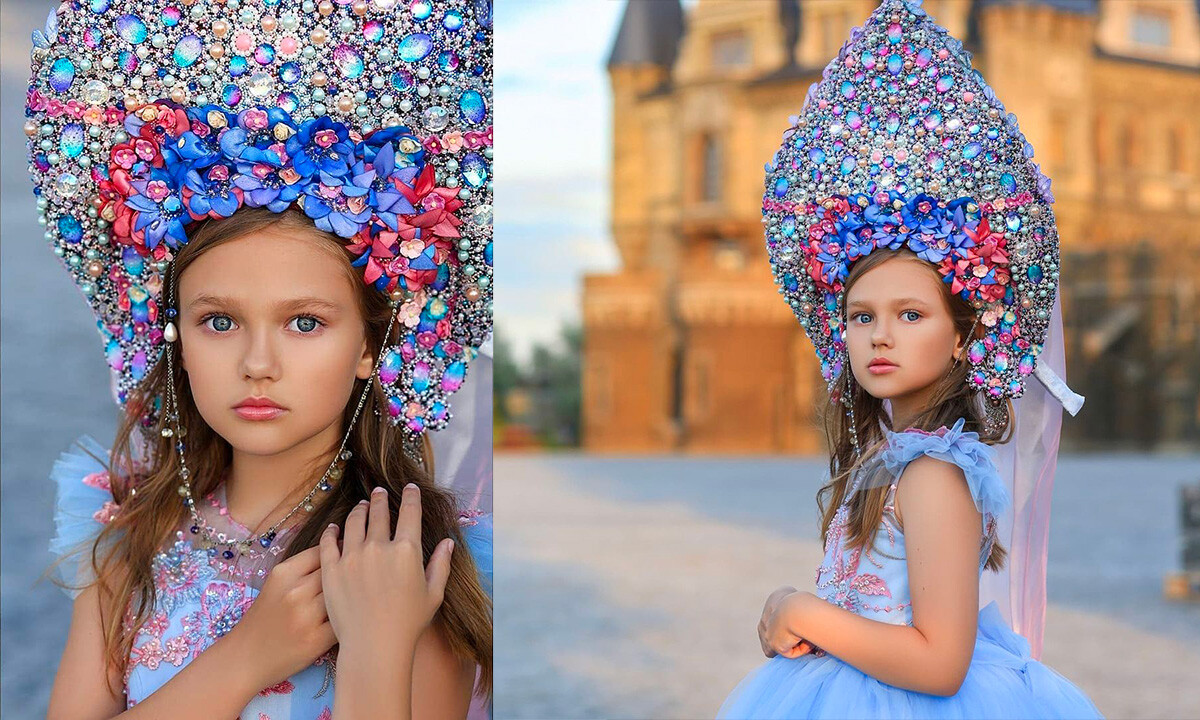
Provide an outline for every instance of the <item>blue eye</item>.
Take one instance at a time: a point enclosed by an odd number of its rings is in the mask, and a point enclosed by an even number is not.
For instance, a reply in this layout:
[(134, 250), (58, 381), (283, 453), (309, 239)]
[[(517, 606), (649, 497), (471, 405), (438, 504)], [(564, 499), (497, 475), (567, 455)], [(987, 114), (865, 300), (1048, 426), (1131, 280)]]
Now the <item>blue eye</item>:
[(859, 323), (861, 318), (869, 318), (866, 320), (860, 322), (869, 322), (870, 314), (868, 313), (858, 313), (851, 317), (851, 320)]
[(321, 327), (323, 323), (316, 318), (311, 316), (298, 316), (292, 321), (297, 331), (303, 334), (310, 334)]
[[(902, 312), (902, 316), (905, 317), (913, 323), (921, 318), (921, 314), (919, 312), (911, 310)], [(908, 316), (916, 316), (914, 317), (908, 318)]]
[(204, 318), (203, 323), (210, 329), (219, 333), (223, 333), (233, 329), (233, 320), (227, 316), (215, 314)]

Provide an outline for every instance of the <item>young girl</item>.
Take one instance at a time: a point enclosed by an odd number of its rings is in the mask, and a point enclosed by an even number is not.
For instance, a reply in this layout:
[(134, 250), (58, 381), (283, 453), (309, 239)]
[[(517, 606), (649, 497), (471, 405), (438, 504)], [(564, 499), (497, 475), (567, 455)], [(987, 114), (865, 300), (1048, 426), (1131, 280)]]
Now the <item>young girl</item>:
[(1005, 565), (1007, 553), (1000, 541), (1000, 524), (1011, 516), (1013, 498), (1005, 482), (996, 452), (1029, 417), (1022, 410), (1025, 378), (1036, 373), (1052, 394), (1077, 408), (1064, 384), (1038, 359), (1060, 331), (1054, 311), (1057, 250), (1048, 184), (1030, 161), (1033, 152), (959, 46), (915, 4), (885, 0), (826, 70), (769, 168), (764, 210), (770, 256), (777, 280), (815, 346), (834, 401), (826, 418), (832, 480), (821, 490), (825, 557), (816, 575), (817, 595), (781, 587), (766, 600), (758, 637), (768, 662), (739, 683), (718, 712), (722, 718), (897, 717), (1098, 717), (1098, 710), (1078, 688), (1030, 655), (1030, 643), (1009, 626), (995, 601), (981, 608), (980, 577)]
[(446, 427), (450, 398), (490, 329), (490, 53), (488, 8), (479, 3), (426, 4), (299, 2), (188, 4), (148, 11), (137, 2), (61, 5), (35, 39), (27, 126), (38, 205), (55, 249), (96, 311), (123, 413), (111, 457), (91, 440), (56, 464), (59, 572), (79, 596), (50, 705), (50, 717), (241, 717), (246, 718), (463, 717), (478, 669), (477, 697), (487, 698), (491, 676), (491, 602), (471, 555), (491, 552), (488, 519), (461, 514), (452, 495), (436, 485), (426, 430)]

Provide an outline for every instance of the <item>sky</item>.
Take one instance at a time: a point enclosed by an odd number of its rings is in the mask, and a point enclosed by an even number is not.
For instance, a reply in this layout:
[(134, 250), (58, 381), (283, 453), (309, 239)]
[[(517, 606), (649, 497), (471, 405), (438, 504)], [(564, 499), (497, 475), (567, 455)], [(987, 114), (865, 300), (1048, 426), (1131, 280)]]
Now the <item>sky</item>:
[(554, 344), (564, 323), (579, 322), (582, 274), (615, 270), (619, 264), (609, 230), (609, 173), (611, 153), (610, 91), (604, 65), (624, 8), (624, 0), (501, 0), (494, 5), (494, 119), (496, 140), (494, 178), (494, 232), (497, 248), (494, 280), (496, 333), (510, 343), (519, 358), (526, 358), (534, 343)]

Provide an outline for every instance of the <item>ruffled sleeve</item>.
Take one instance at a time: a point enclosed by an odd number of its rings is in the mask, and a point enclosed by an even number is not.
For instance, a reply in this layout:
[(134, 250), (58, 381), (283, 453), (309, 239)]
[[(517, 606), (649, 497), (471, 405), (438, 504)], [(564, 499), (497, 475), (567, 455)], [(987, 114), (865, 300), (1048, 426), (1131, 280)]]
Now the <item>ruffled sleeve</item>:
[(976, 507), (982, 513), (990, 513), (998, 518), (1011, 504), (1010, 495), (997, 469), (991, 448), (980, 440), (976, 432), (962, 432), (966, 421), (960, 417), (952, 428), (942, 428), (934, 433), (912, 430), (889, 434), (888, 445), (881, 455), (881, 460), (894, 477), (899, 477), (909, 462), (924, 455), (955, 464), (963, 471)]
[(492, 515), (474, 512), (465, 514), (460, 517), (460, 530), (475, 563), (481, 584), (488, 594), (492, 596), (493, 568), (493, 559), (492, 534), (493, 530)]
[(75, 442), (69, 450), (59, 455), (50, 474), (56, 485), (55, 525), (56, 532), (48, 547), (57, 560), (52, 572), (62, 584), (69, 597), (75, 598), (81, 590), (94, 580), (91, 564), (91, 548), (103, 526), (115, 516), (118, 507), (113, 501), (106, 465), (108, 451), (88, 435)]

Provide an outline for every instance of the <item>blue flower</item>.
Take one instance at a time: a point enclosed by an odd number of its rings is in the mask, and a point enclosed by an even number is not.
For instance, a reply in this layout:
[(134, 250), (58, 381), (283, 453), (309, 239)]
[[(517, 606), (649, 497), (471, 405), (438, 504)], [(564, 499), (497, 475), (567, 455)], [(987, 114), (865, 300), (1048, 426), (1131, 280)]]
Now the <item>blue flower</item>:
[(904, 225), (912, 232), (918, 233), (923, 232), (932, 232), (939, 227), (942, 214), (942, 209), (937, 206), (937, 199), (924, 193), (916, 195), (907, 202), (901, 210), (901, 215)]
[(348, 127), (325, 116), (321, 116), (304, 122), (295, 134), (288, 138), (285, 148), (297, 172), (307, 177), (315, 177), (322, 174), (338, 177), (346, 175), (353, 157), (353, 147), (349, 142)]
[(183, 178), (182, 199), (192, 218), (198, 220), (205, 217), (226, 218), (230, 216), (240, 207), (242, 199), (242, 191), (230, 181), (232, 173), (226, 164), (216, 164), (205, 170), (192, 168), (187, 171)]
[(137, 215), (131, 229), (134, 239), (142, 239), (145, 247), (152, 251), (161, 243), (166, 241), (167, 246), (176, 249), (188, 241), (183, 227), (187, 217), (181, 197), (180, 189), (173, 176), (165, 169), (153, 167), (148, 174), (130, 181), (131, 187), (136, 191), (124, 200), (125, 205), (132, 209)]
[(255, 108), (244, 109), (237, 115), (236, 124), (222, 133), (219, 140), (222, 151), (228, 158), (237, 162), (263, 163), (280, 166), (284, 163), (278, 148), (271, 147), (279, 141), (274, 134), (276, 126), (282, 123), (290, 131), (295, 131), (295, 126), (290, 117), (285, 111), (278, 107), (266, 108)]
[(303, 190), (302, 203), (304, 212), (312, 219), (317, 227), (345, 238), (349, 238), (356, 234), (371, 217), (372, 211), (366, 200), (369, 189), (354, 184), (351, 178), (343, 178), (321, 172), (319, 181), (309, 183)]
[[(416, 166), (397, 168), (394, 162), (395, 154), (390, 142), (377, 149), (371, 149), (361, 144), (355, 153), (364, 159), (359, 160), (350, 171), (351, 178), (350, 185), (355, 188), (366, 188), (367, 204), (374, 210), (377, 217), (392, 231), (398, 231), (397, 215), (415, 214), (416, 210), (411, 203), (398, 188), (399, 183), (411, 186), (419, 170)], [(369, 150), (373, 156), (372, 162), (365, 160), (365, 155)]]
[(372, 132), (360, 145), (358, 155), (363, 158), (369, 163), (375, 163), (375, 157), (378, 151), (383, 147), (390, 144), (393, 149), (395, 166), (424, 166), (426, 152), (419, 138), (408, 128), (404, 126), (391, 126)]
[(301, 194), (309, 179), (301, 177), (289, 165), (282, 168), (263, 163), (255, 164), (238, 164), (238, 173), (233, 179), (234, 184), (242, 190), (245, 204), (250, 207), (266, 207), (273, 212), (281, 212), (294, 202)]
[(233, 115), (214, 105), (207, 105), (186, 110), (191, 128), (173, 142), (164, 147), (164, 158), (169, 165), (184, 164), (192, 168), (201, 169), (209, 166), (222, 159), (222, 153), (219, 141), (221, 131), (230, 126), (236, 119)]
[(836, 243), (820, 243), (818, 247), (819, 251), (816, 258), (821, 267), (821, 277), (827, 285), (834, 286), (843, 282), (848, 275), (848, 269), (842, 247)]

